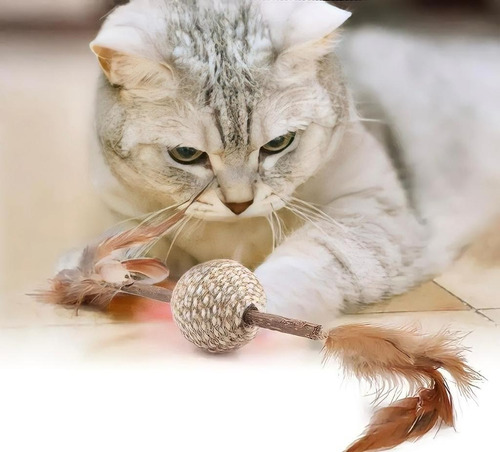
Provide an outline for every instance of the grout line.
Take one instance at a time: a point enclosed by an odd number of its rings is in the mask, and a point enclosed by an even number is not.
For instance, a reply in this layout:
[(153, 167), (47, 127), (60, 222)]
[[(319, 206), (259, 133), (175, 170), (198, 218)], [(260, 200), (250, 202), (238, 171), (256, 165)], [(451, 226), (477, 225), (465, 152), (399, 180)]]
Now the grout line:
[(444, 312), (448, 312), (452, 313), (459, 312), (468, 312), (472, 310), (470, 309), (435, 309), (433, 310), (429, 309), (424, 310), (407, 310), (385, 311), (381, 311), (359, 312), (353, 313), (345, 315), (361, 315), (384, 314), (390, 314), (397, 313), (395, 314), (404, 313), (416, 313), (423, 312), (421, 313)]
[(467, 306), (477, 314), (485, 318), (489, 321), (496, 325), (498, 324), (492, 319), (483, 313), (477, 308), (472, 305), (443, 286), (434, 280), (432, 282), (441, 288)]
[[(492, 311), (496, 310), (500, 312), (500, 308), (488, 308), (484, 309), (481, 309), (480, 312), (485, 311)], [(483, 314), (491, 320), (498, 326), (500, 326), (500, 322), (496, 321), (496, 320), (489, 317), (485, 314)]]

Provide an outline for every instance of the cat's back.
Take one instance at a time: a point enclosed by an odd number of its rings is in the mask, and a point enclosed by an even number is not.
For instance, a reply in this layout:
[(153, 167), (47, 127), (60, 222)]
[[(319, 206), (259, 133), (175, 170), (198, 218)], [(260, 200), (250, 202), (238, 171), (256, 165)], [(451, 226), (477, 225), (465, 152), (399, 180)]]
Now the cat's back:
[(500, 211), (500, 97), (498, 82), (500, 75), (500, 41), (497, 36), (444, 34), (436, 30), (427, 33), (385, 29), (370, 26), (358, 29), (346, 34), (341, 51), (347, 76), (359, 101), (369, 103), (360, 105), (361, 111), (382, 112), (396, 140), (399, 163), (403, 165), (411, 193), (427, 219), (431, 219), (444, 234), (454, 231), (459, 235), (476, 229)]

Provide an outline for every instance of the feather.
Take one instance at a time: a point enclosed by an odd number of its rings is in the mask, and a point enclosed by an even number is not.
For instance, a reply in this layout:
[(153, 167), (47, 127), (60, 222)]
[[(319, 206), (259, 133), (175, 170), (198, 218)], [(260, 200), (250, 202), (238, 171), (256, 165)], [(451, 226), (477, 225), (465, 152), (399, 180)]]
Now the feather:
[(183, 218), (187, 208), (184, 208), (167, 219), (157, 224), (142, 224), (135, 228), (130, 229), (107, 238), (98, 245), (95, 251), (96, 260), (99, 260), (109, 255), (115, 251), (136, 246), (142, 245), (158, 238), (164, 234), (179, 221)]
[(432, 389), (422, 388), (415, 397), (410, 397), (397, 401), (389, 406), (376, 411), (362, 437), (351, 445), (345, 452), (358, 452), (373, 451), (392, 448), (408, 440), (417, 440), (430, 431), (433, 427), (439, 427), (443, 424), (452, 427), (454, 422), (452, 399), (446, 382), (443, 377), (438, 371), (429, 369), (429, 377), (433, 377), (433, 385)]
[(430, 379), (426, 372), (419, 371), (428, 368), (441, 368), (449, 372), (457, 384), (462, 393), (466, 395), (470, 394), (475, 382), (480, 379), (479, 375), (467, 365), (463, 357), (463, 350), (456, 343), (458, 338), (450, 332), (445, 331), (432, 335), (423, 335), (413, 328), (394, 329), (376, 326), (360, 324), (353, 324), (337, 327), (329, 332), (325, 342), (324, 359), (331, 357), (336, 357), (342, 362), (346, 370), (352, 373), (358, 378), (366, 380), (372, 383), (380, 383), (388, 385), (397, 385), (402, 379), (406, 381), (414, 388), (418, 385), (430, 383)]
[(139, 274), (145, 277), (141, 279), (141, 283), (154, 285), (164, 281), (169, 275), (169, 270), (160, 260), (151, 258), (138, 258), (122, 261), (121, 263), (124, 268), (130, 272)]
[(108, 306), (112, 299), (118, 292), (118, 288), (108, 283), (104, 283), (96, 279), (88, 278), (73, 277), (70, 279), (63, 278), (58, 275), (50, 281), (50, 289), (39, 291), (34, 295), (41, 301), (68, 306), (73, 306), (77, 308), (83, 304), (104, 308)]
[(168, 268), (158, 260), (141, 257), (134, 259), (119, 259), (117, 251), (125, 250), (150, 244), (164, 235), (184, 217), (188, 207), (212, 184), (213, 178), (199, 193), (186, 202), (180, 203), (187, 205), (170, 217), (162, 221), (156, 221), (158, 217), (171, 207), (163, 209), (155, 213), (138, 226), (110, 236), (96, 244), (87, 246), (83, 251), (79, 264), (77, 268), (62, 270), (50, 281), (50, 289), (39, 291), (34, 294), (40, 300), (58, 304), (79, 306), (83, 304), (95, 305), (101, 307), (106, 307), (121, 288), (139, 278), (142, 284), (156, 284), (166, 279), (169, 273)]
[(42, 301), (65, 305), (78, 307), (82, 304), (97, 306), (101, 308), (107, 307), (120, 288), (136, 279), (140, 279), (142, 284), (156, 284), (166, 279), (169, 273), (168, 268), (157, 259), (147, 258), (130, 259), (121, 261), (113, 256), (115, 252), (122, 249), (145, 244), (156, 239), (165, 233), (180, 220), (184, 217), (185, 208), (159, 224), (142, 224), (137, 227), (117, 234), (106, 239), (97, 245), (85, 247), (78, 267), (61, 271), (51, 280), (49, 289), (36, 292), (35, 296)]
[(410, 391), (417, 395), (397, 401), (375, 413), (362, 437), (348, 448), (346, 452), (363, 452), (391, 448), (408, 440), (417, 440), (433, 428), (444, 424), (448, 426), (454, 426), (453, 402), (447, 383), (438, 369), (446, 370), (455, 381), (461, 393), (469, 397), (481, 376), (467, 365), (463, 357), (463, 351), (456, 343), (456, 336), (448, 332), (425, 336), (414, 329), (393, 329), (375, 326), (358, 324), (341, 326), (331, 330), (326, 337), (324, 351), (324, 360), (335, 357), (341, 361), (346, 371), (372, 384), (379, 383), (385, 391), (387, 387), (393, 388), (405, 380), (410, 386)]
[(98, 262), (95, 265), (93, 273), (95, 279), (101, 279), (103, 282), (113, 284), (123, 284), (128, 283), (131, 277), (130, 273), (120, 261), (107, 256), (106, 258), (102, 259)]

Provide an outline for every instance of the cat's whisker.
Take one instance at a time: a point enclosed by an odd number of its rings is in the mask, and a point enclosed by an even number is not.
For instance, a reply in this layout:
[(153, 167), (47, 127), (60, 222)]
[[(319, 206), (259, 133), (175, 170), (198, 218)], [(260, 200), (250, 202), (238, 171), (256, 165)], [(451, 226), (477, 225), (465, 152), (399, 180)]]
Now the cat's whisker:
[(191, 219), (191, 217), (186, 217), (180, 221), (176, 231), (173, 237), (166, 255), (163, 262), (167, 262), (174, 245), (177, 239), (184, 228)]
[(274, 220), (276, 233), (276, 246), (279, 246), (282, 242), (282, 231), (280, 222), (275, 212), (272, 212), (271, 214)]
[[(300, 202), (306, 204), (310, 206), (313, 206), (319, 209), (320, 211), (320, 206), (322, 206), (318, 203), (315, 203), (310, 201), (306, 201), (302, 199), (298, 198), (294, 196), (291, 196), (290, 199), (294, 201)], [(322, 211), (321, 211), (321, 212), (325, 213)]]
[(185, 236), (191, 236), (197, 231), (199, 227), (204, 221), (203, 219), (199, 218), (195, 218), (196, 221), (192, 221), (188, 230), (184, 231)]
[(298, 209), (294, 206), (288, 204), (283, 207), (288, 210), (301, 219), (305, 221), (303, 222), (309, 223), (314, 227), (318, 229), (323, 234), (327, 235), (326, 231), (319, 225), (317, 221)]
[(322, 211), (318, 208), (298, 198), (292, 197), (286, 200), (277, 195), (285, 204), (285, 208), (290, 211), (298, 217), (314, 225), (318, 229), (325, 233), (325, 232), (318, 224), (318, 222), (324, 222), (336, 228), (340, 228), (345, 233), (351, 235), (347, 228)]
[(329, 220), (321, 216), (316, 212), (312, 210), (301, 204), (297, 203), (293, 201), (289, 201), (287, 205), (292, 206), (298, 210), (312, 219), (316, 220), (320, 220), (328, 222)]
[(280, 216), (279, 212), (276, 212), (277, 218), (279, 219), (281, 226), (283, 238), (283, 240), (285, 240), (287, 236), (288, 231), (286, 221)]
[(271, 214), (270, 218), (273, 225), (274, 231), (273, 250), (277, 248), (277, 245), (278, 247), (280, 243), (279, 230), (279, 226), (276, 221), (274, 215)]
[[(191, 216), (186, 215), (176, 226), (177, 230), (174, 235), (171, 242), (165, 258), (166, 263), (175, 243), (181, 233), (186, 225), (192, 220)], [(190, 203), (192, 203), (202, 194), (215, 182), (215, 178), (212, 178), (200, 191), (189, 200)], [(202, 220), (199, 220), (195, 225), (194, 229), (191, 233), (201, 224)]]
[(380, 120), (375, 119), (359, 118), (359, 121), (362, 122), (376, 123), (385, 125), (387, 122)]
[(184, 201), (179, 203), (168, 206), (157, 211), (152, 212), (148, 214), (147, 215), (141, 222), (138, 226), (138, 227), (143, 225), (147, 223), (151, 223), (152, 222), (165, 213), (173, 209), (174, 209), (178, 208), (184, 204), (185, 204), (190, 201), (188, 200), (189, 201)]
[(310, 204), (305, 201), (294, 198), (290, 203), (300, 210), (309, 215), (313, 218), (325, 221), (329, 224), (341, 230), (346, 233), (350, 233), (347, 227), (330, 216), (323, 211), (313, 205)]
[(137, 258), (142, 257), (147, 255), (150, 251), (158, 242), (161, 238), (162, 237), (158, 237), (145, 244), (139, 246), (134, 248), (131, 248), (126, 254), (126, 258), (129, 259)]
[[(327, 235), (328, 233), (324, 231), (319, 224), (323, 222), (340, 229), (346, 237), (346, 238), (353, 241), (362, 249), (366, 249), (366, 246), (355, 237), (348, 228), (340, 224), (328, 216), (325, 219), (323, 216), (319, 216), (315, 211), (308, 211), (300, 208), (300, 204), (291, 202), (288, 202), (286, 207), (299, 217), (305, 219), (324, 234)], [(353, 268), (352, 262), (348, 255), (340, 248), (332, 243), (331, 245), (335, 252), (336, 257), (347, 270)], [(355, 272), (351, 272), (353, 277), (357, 279)]]
[[(314, 218), (320, 221), (323, 220), (329, 224), (341, 230), (348, 238), (356, 243), (361, 249), (366, 249), (366, 245), (359, 241), (349, 228), (341, 223), (335, 220), (324, 212), (307, 202), (296, 198), (292, 198), (295, 200), (291, 203), (295, 203), (295, 207), (304, 212), (304, 208), (309, 208), (314, 211), (307, 213), (311, 215), (311, 218)], [(304, 206), (301, 210), (297, 203)]]
[[(304, 220), (320, 231), (325, 237), (329, 234), (320, 226), (321, 220), (310, 217), (305, 213), (296, 208), (296, 206), (292, 206), (288, 204), (284, 208), (290, 211), (298, 217)], [(336, 258), (337, 258), (344, 268), (349, 269), (349, 270), (353, 268), (352, 262), (342, 249), (332, 243), (330, 246), (335, 253)], [(359, 243), (350, 233), (349, 238), (353, 240), (357, 243), (364, 248), (363, 244)], [(355, 272), (351, 271), (352, 277), (358, 280), (358, 278)]]
[[(170, 210), (180, 208), (187, 203), (188, 205), (187, 207), (195, 201), (214, 181), (212, 178), (209, 183), (203, 187), (200, 191), (188, 199), (172, 205), (151, 213), (139, 224), (139, 226), (146, 223), (151, 222), (157, 219), (164, 213)], [(164, 218), (161, 218), (160, 221), (164, 221)]]
[(295, 197), (291, 197), (291, 202), (302, 206), (306, 209), (309, 209), (317, 215), (326, 221), (338, 227), (344, 231), (347, 231), (347, 228), (322, 210), (315, 206), (313, 204)]
[(274, 227), (274, 223), (272, 215), (271, 214), (265, 217), (269, 225), (271, 230), (272, 240), (272, 251), (273, 249), (273, 252), (276, 247), (276, 236)]
[(362, 122), (366, 122), (383, 124), (386, 125), (387, 123), (388, 122), (380, 119), (370, 118), (358, 117), (357, 119)]
[[(207, 184), (201, 190), (189, 199), (172, 205), (151, 213), (146, 216), (136, 227), (136, 229), (147, 224), (151, 224), (158, 222), (168, 221), (168, 218), (162, 217), (165, 213), (174, 209), (177, 209), (187, 204), (187, 208), (191, 204), (213, 183), (213, 179)], [(172, 229), (165, 232), (149, 242), (137, 247), (128, 250), (127, 254), (127, 258), (135, 258), (141, 256), (147, 255), (150, 251), (164, 236), (172, 231)], [(191, 218), (190, 216), (186, 216), (177, 223), (174, 227), (178, 232), (188, 223)], [(169, 254), (173, 244), (172, 244), (169, 251)], [(174, 241), (177, 237), (177, 234), (174, 238)]]
[(273, 215), (276, 220), (276, 222), (278, 230), (278, 245), (282, 243), (284, 239), (283, 228), (282, 219), (281, 219), (276, 211), (272, 211), (271, 215)]
[(313, 221), (325, 221), (325, 219), (328, 223), (328, 220), (327, 220), (320, 216), (315, 212), (310, 210), (299, 204), (290, 201), (286, 204), (297, 212), (299, 212), (304, 216)]
[(337, 228), (342, 227), (336, 221), (325, 213), (321, 211), (313, 206), (309, 206), (307, 202), (300, 200), (301, 202), (300, 204), (298, 198), (293, 198), (285, 199), (275, 194), (285, 204), (284, 208), (288, 210), (298, 217), (310, 223), (315, 227), (319, 229), (324, 233), (326, 232), (320, 227), (318, 223), (325, 222)]

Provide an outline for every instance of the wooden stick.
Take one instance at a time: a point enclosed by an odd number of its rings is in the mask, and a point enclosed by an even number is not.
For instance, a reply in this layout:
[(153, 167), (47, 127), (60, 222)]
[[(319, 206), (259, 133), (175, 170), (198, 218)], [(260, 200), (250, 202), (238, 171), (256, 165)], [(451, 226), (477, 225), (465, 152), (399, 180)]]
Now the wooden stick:
[(132, 295), (134, 295), (159, 301), (168, 303), (171, 299), (172, 291), (166, 288), (159, 286), (149, 285), (137, 283), (132, 284), (127, 286), (123, 286), (119, 288), (120, 292)]
[(320, 340), (326, 337), (321, 325), (284, 317), (259, 311), (255, 306), (251, 305), (243, 312), (243, 321), (248, 324), (257, 326), (262, 328), (302, 337), (314, 340)]
[[(242, 319), (245, 323), (266, 329), (315, 340), (325, 339), (325, 334), (321, 325), (284, 317), (259, 311), (253, 304), (244, 311)], [(170, 302), (172, 291), (164, 287), (147, 285), (136, 282), (130, 285), (119, 288), (120, 292), (162, 302)]]

